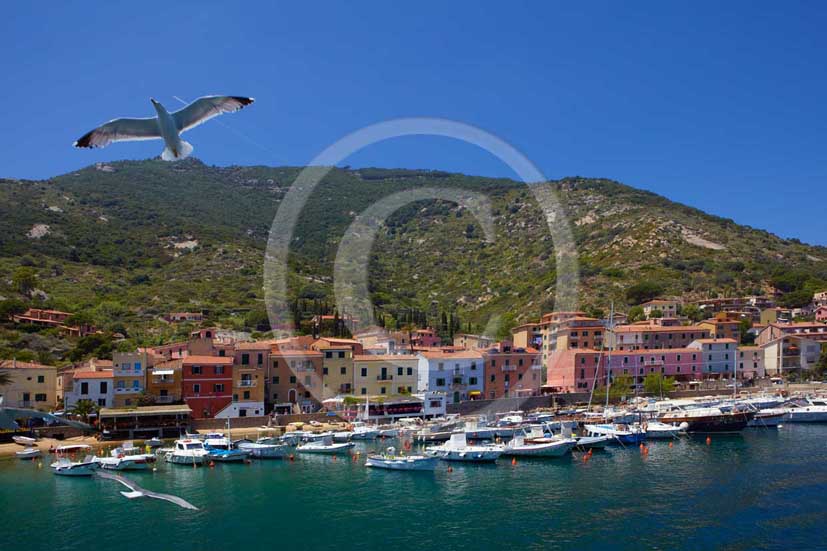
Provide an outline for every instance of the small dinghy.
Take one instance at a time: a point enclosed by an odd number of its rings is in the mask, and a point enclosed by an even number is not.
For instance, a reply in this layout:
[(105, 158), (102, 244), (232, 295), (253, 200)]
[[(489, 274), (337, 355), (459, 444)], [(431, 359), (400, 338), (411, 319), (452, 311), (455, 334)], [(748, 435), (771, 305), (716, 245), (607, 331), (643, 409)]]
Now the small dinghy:
[(412, 455), (396, 455), (396, 451), (394, 447), (389, 447), (384, 454), (372, 454), (368, 456), (364, 466), (368, 467), (395, 470), (428, 471), (434, 471), (439, 458), (434, 456)]
[(285, 457), (289, 452), (290, 447), (286, 444), (281, 443), (277, 440), (273, 438), (260, 438), (255, 443), (249, 442), (242, 442), (238, 444), (238, 449), (249, 453), (252, 457), (260, 459), (276, 459)]
[(36, 443), (36, 439), (31, 437), (21, 436), (13, 436), (12, 439), (17, 444), (28, 447), (33, 445)]
[(535, 438), (528, 442), (523, 435), (518, 435), (506, 444), (502, 455), (511, 456), (548, 457), (560, 457), (570, 452), (573, 447), (577, 444), (577, 440), (570, 438)]
[(19, 451), (15, 452), (16, 457), (20, 459), (27, 460), (33, 459), (41, 457), (42, 453), (40, 449), (33, 447), (27, 447), (26, 449)]

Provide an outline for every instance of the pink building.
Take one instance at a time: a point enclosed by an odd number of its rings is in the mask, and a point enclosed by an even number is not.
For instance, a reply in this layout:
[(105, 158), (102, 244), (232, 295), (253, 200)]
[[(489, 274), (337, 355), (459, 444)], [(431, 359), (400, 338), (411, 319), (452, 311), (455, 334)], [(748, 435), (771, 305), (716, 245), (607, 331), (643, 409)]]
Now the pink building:
[(606, 375), (610, 372), (614, 378), (621, 375), (632, 376), (635, 384), (642, 384), (644, 378), (651, 373), (659, 373), (665, 376), (670, 376), (679, 381), (700, 380), (704, 374), (704, 358), (701, 350), (690, 348), (602, 352), (595, 350), (568, 350), (554, 354), (547, 371), (547, 379), (546, 388), (554, 392), (585, 392), (591, 389), (597, 377), (597, 386), (606, 385)]
[(615, 342), (615, 350), (626, 351), (660, 349), (673, 349), (686, 347), (696, 340), (710, 337), (710, 329), (698, 326), (664, 326), (648, 323), (642, 323), (615, 327), (612, 331)]

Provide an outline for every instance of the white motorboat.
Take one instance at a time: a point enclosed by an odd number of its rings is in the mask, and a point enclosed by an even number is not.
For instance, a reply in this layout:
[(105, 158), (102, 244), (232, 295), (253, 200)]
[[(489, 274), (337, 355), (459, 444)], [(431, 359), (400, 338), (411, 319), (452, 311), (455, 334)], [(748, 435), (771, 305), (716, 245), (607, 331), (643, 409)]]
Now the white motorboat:
[(332, 437), (334, 442), (349, 442), (352, 436), (352, 431), (336, 431), (338, 432), (333, 432)]
[(439, 458), (435, 456), (411, 455), (397, 455), (394, 447), (388, 447), (385, 453), (368, 455), (364, 466), (369, 467), (394, 470), (434, 471)]
[(208, 453), (204, 446), (204, 444), (201, 440), (189, 439), (176, 440), (173, 448), (165, 454), (165, 459), (168, 463), (187, 465), (201, 465), (206, 462)]
[(525, 435), (517, 435), (504, 446), (503, 455), (510, 456), (553, 457), (559, 457), (570, 452), (573, 447), (577, 444), (577, 440), (573, 438), (534, 438), (527, 442)]
[(299, 444), (302, 440), (304, 433), (303, 431), (292, 431), (286, 433), (279, 437), (279, 441), (287, 445), (291, 446), (295, 446)]
[(640, 425), (634, 424), (605, 423), (601, 424), (585, 425), (584, 428), (589, 436), (608, 436), (611, 438), (610, 442), (615, 442), (624, 445), (633, 445), (641, 443), (647, 436), (645, 431)]
[(279, 443), (279, 441), (273, 438), (260, 438), (255, 442), (243, 442), (238, 444), (238, 449), (245, 452), (248, 452), (250, 456), (260, 459), (267, 459), (271, 458), (275, 459), (285, 457), (289, 452), (290, 448), (287, 444)]
[(17, 444), (28, 447), (33, 445), (36, 443), (36, 439), (31, 437), (21, 436), (13, 436), (12, 439)]
[(430, 447), (425, 451), (430, 455), (435, 456), (447, 461), (484, 462), (495, 462), (503, 452), (504, 448), (502, 445), (489, 444), (483, 445), (468, 445), (465, 432), (452, 434), (450, 439), (442, 445)]
[(355, 445), (352, 442), (334, 443), (331, 435), (323, 439), (311, 441), (298, 446), (296, 450), (303, 453), (326, 454), (332, 455), (345, 453)]
[(578, 450), (602, 449), (611, 443), (615, 441), (613, 437), (606, 435), (592, 435), (590, 436), (582, 436), (576, 438), (577, 442), (575, 446)]
[(34, 459), (42, 456), (41, 450), (35, 447), (28, 447), (22, 450), (15, 452), (15, 456), (20, 459)]
[(376, 427), (367, 425), (361, 422), (354, 422), (351, 439), (356, 440), (371, 440), (376, 439), (379, 435), (379, 431)]
[(145, 441), (145, 445), (150, 447), (152, 449), (159, 448), (163, 446), (163, 442), (160, 438), (156, 437), (154, 437)]
[(51, 465), (53, 469), (54, 474), (64, 476), (91, 476), (94, 471), (98, 469), (99, 465), (95, 460), (94, 456), (89, 455), (82, 461), (74, 462), (67, 458), (62, 458)]
[(87, 454), (92, 451), (92, 446), (85, 444), (73, 444), (67, 445), (59, 446), (51, 450), (58, 458), (62, 457), (66, 457), (81, 453)]
[(99, 463), (102, 468), (110, 470), (147, 470), (156, 462), (157, 458), (154, 454), (149, 453), (145, 453), (131, 442), (126, 442), (120, 447), (116, 448), (111, 452), (110, 457), (104, 457), (96, 458), (95, 461)]
[(677, 437), (685, 432), (685, 427), (683, 426), (659, 422), (660, 421), (651, 420), (646, 422), (644, 428), (647, 439), (669, 439)]
[(379, 429), (378, 434), (378, 438), (397, 438), (400, 433), (399, 429), (395, 427), (391, 427), (389, 428)]
[(811, 399), (804, 401), (798, 401), (787, 408), (787, 412), (786, 421), (794, 423), (818, 423), (827, 422), (827, 401)]

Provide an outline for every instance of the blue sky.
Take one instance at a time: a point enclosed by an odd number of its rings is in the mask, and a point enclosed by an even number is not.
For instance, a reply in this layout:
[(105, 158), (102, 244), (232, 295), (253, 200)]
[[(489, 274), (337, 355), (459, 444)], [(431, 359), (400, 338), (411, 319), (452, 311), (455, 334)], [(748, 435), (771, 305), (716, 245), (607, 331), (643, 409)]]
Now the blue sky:
[[(444, 117), (476, 125), (512, 143), (553, 179), (568, 175), (609, 177), (747, 224), (814, 243), (827, 244), (827, 219), (816, 206), (827, 202), (827, 32), (827, 4), (816, 2), (507, 2), (355, 2), (191, 3), (102, 3), (91, 11), (84, 2), (15, 3), (6, 7), (0, 29), (3, 60), (4, 131), (0, 133), (0, 177), (45, 178), (105, 160), (146, 158), (160, 154), (161, 142), (123, 143), (95, 151), (73, 149), (70, 143), (92, 127), (117, 116), (152, 116), (151, 96), (173, 109), (180, 105), (173, 95), (186, 99), (213, 93), (252, 95), (258, 100), (251, 109), (213, 121), (187, 134), (197, 157), (210, 164), (304, 165), (337, 139), (366, 125), (397, 117), (418, 116)], [(509, 169), (485, 152), (446, 138), (410, 137), (371, 146), (346, 161), (353, 166), (436, 168), (473, 174), (513, 176)]]

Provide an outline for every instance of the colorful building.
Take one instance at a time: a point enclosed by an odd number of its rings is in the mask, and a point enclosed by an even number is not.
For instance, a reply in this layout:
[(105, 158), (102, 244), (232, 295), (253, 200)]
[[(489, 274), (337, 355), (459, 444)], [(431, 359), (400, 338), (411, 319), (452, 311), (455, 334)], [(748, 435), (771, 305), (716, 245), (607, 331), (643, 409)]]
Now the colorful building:
[(726, 312), (719, 312), (713, 318), (699, 322), (698, 326), (708, 329), (710, 338), (727, 339), (732, 339), (739, 343), (741, 338), (740, 330), (741, 322), (740, 318), (737, 314)]
[(699, 339), (690, 344), (688, 348), (697, 350), (702, 353), (703, 369), (703, 374), (705, 378), (723, 378), (725, 379), (734, 377), (737, 364), (738, 354), (738, 341), (731, 338), (707, 338), (703, 339)]
[(647, 322), (615, 327), (610, 332), (608, 345), (619, 351), (628, 351), (658, 349), (684, 348), (697, 339), (709, 338), (710, 332), (709, 328), (698, 326), (663, 326)]
[(146, 350), (137, 350), (133, 352), (113, 352), (113, 371), (115, 392), (114, 397), (114, 408), (132, 407), (138, 405), (138, 399), (145, 389), (146, 371), (154, 359), (154, 355), (149, 354)]
[(764, 356), (763, 350), (757, 346), (738, 346), (738, 378), (747, 380), (761, 378), (765, 377)]
[(347, 339), (341, 339), (321, 338), (310, 347), (323, 355), (322, 379), (322, 400), (341, 395), (353, 394), (354, 355), (363, 353), (363, 346), (359, 341)]
[(89, 400), (100, 407), (113, 408), (115, 395), (114, 388), (114, 375), (112, 369), (103, 369), (99, 370), (82, 368), (64, 373), (63, 386), (64, 409), (69, 411), (81, 400)]
[(14, 360), (1, 360), (0, 369), (10, 374), (11, 378), (11, 384), (4, 386), (0, 386), (0, 395), (3, 399), (3, 405), (9, 407), (33, 409), (44, 411), (53, 410), (57, 404), (57, 367), (28, 362), (22, 362)]
[(552, 364), (548, 366), (546, 388), (554, 392), (588, 392), (595, 386), (606, 386), (607, 375), (611, 374), (612, 380), (621, 375), (630, 376), (636, 385), (641, 385), (647, 375), (655, 373), (672, 377), (681, 382), (700, 380), (704, 375), (704, 361), (702, 349), (688, 348), (670, 349), (600, 352), (596, 350), (569, 350), (556, 355)]
[(482, 352), (484, 368), (484, 398), (493, 399), (534, 395), (538, 394), (543, 383), (543, 366), (540, 351), (532, 348), (513, 347), (509, 341), (502, 341), (496, 346)]
[(182, 401), (183, 368), (181, 359), (174, 359), (170, 360), (159, 360), (148, 371), (147, 378), (146, 393), (154, 398), (155, 403), (160, 405), (176, 403)]
[(317, 351), (292, 347), (304, 346), (292, 341), (272, 345), (267, 375), (266, 394), (268, 409), (280, 413), (313, 412), (319, 409), (323, 392), (323, 354)]
[(416, 384), (418, 392), (442, 392), (447, 395), (449, 404), (467, 400), (483, 398), (485, 371), (482, 351), (473, 350), (465, 350), (453, 351), (435, 350), (417, 353), (418, 361), (418, 380)]
[(646, 319), (652, 318), (652, 312), (660, 312), (660, 316), (656, 317), (670, 318), (674, 318), (678, 316), (678, 310), (681, 302), (675, 300), (654, 299), (643, 303), (641, 306)]
[(354, 394), (358, 396), (384, 396), (416, 393), (417, 389), (419, 358), (413, 355), (380, 355), (369, 354), (354, 356), (353, 368), (354, 372), (353, 383)]
[(483, 350), (488, 349), (495, 345), (496, 341), (495, 339), (482, 335), (476, 335), (461, 333), (454, 335), (453, 342), (454, 347), (461, 349), (478, 350)]
[(182, 360), (182, 398), (192, 411), (192, 417), (196, 419), (217, 417), (219, 413), (232, 403), (233, 385), (233, 357), (190, 355)]

